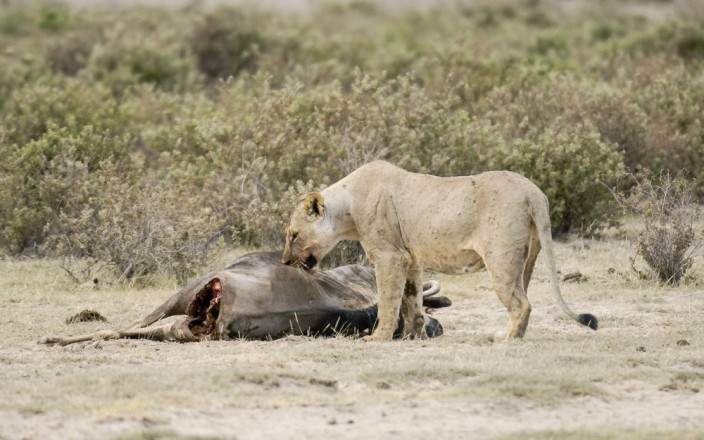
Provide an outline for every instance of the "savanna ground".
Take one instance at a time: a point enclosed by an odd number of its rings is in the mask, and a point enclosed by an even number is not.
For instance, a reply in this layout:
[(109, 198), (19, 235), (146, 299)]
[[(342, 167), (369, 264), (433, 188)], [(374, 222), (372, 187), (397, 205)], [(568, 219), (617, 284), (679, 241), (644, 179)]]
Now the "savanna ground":
[[(449, 437), (482, 438), (704, 438), (704, 331), (704, 291), (694, 280), (676, 288), (655, 287), (651, 281), (642, 281), (630, 270), (631, 245), (622, 239), (592, 240), (573, 238), (556, 245), (562, 273), (579, 271), (588, 279), (580, 283), (563, 283), (563, 293), (576, 310), (593, 312), (601, 319), (601, 328), (593, 333), (562, 317), (549, 293), (545, 262), (541, 256), (529, 293), (534, 309), (526, 339), (515, 342), (494, 341), (494, 334), (504, 329), (507, 314), (489, 287), (487, 272), (462, 276), (437, 276), (455, 305), (434, 315), (444, 324), (445, 335), (435, 340), (368, 343), (345, 337), (322, 339), (291, 337), (276, 341), (227, 341), (186, 344), (139, 341), (105, 341), (65, 347), (48, 347), (35, 343), (42, 335), (86, 333), (101, 328), (123, 326), (148, 312), (171, 294), (176, 286), (142, 289), (75, 287), (54, 261), (10, 260), (1, 261), (0, 302), (1, 322), (0, 374), (3, 398), (0, 404), (0, 438), (151, 438), (193, 436), (224, 438), (352, 438), (375, 436), (406, 438)], [(85, 308), (94, 308), (109, 318), (109, 323), (64, 324), (65, 318)], [(691, 273), (702, 274), (701, 259)], [(224, 262), (242, 251), (221, 257)]]

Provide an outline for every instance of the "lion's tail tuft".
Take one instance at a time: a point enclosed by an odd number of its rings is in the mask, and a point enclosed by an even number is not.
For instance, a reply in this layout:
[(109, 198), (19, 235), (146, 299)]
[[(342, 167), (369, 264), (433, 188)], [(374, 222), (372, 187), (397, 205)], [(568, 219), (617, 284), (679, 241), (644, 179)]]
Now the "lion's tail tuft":
[(596, 331), (598, 328), (598, 319), (593, 315), (589, 313), (585, 313), (577, 315), (577, 320), (579, 323)]

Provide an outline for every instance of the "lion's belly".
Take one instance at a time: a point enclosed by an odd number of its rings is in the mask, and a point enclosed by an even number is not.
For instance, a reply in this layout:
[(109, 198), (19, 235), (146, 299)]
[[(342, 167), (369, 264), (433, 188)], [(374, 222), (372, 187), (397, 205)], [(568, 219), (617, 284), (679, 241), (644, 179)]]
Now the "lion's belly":
[(433, 218), (425, 228), (418, 227), (414, 229), (418, 232), (413, 236), (407, 238), (409, 247), (424, 267), (444, 273), (465, 273), (476, 272), (484, 267), (483, 261), (477, 248), (474, 244), (478, 242), (476, 238), (477, 232), (477, 217), (462, 211), (460, 206), (458, 215), (453, 215), (450, 222), (446, 216)]
[(448, 251), (430, 250), (417, 255), (424, 268), (427, 269), (449, 274), (470, 273), (478, 271), (484, 268), (484, 262), (478, 253), (473, 250), (464, 249), (452, 252)]

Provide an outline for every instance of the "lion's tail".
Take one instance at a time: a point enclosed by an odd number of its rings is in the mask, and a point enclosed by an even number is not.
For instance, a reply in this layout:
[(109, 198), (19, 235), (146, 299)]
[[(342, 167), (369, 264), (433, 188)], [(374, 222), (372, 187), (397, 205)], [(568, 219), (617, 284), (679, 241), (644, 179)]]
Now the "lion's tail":
[(560, 306), (564, 313), (579, 323), (592, 329), (597, 331), (598, 325), (598, 319), (593, 315), (589, 313), (577, 314), (573, 312), (564, 300), (560, 292), (559, 281), (553, 249), (550, 218), (549, 217), (549, 203), (546, 196), (541, 193), (540, 197), (536, 197), (530, 201), (530, 206), (531, 216), (535, 226), (541, 246), (544, 250), (548, 263), (551, 280), (551, 288), (555, 299)]

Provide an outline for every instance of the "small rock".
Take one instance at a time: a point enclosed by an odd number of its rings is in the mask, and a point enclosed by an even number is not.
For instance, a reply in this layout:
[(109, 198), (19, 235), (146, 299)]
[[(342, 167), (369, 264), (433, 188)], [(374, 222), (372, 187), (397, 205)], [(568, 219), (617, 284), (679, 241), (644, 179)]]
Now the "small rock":
[(644, 346), (640, 346), (636, 348), (636, 351), (639, 352), (646, 352), (646, 348)]
[(616, 269), (612, 267), (609, 267), (607, 271), (608, 274), (614, 274), (616, 273)]
[(581, 283), (587, 281), (588, 278), (581, 273), (582, 272), (576, 271), (578, 272), (572, 272), (564, 275), (562, 279), (562, 281), (567, 282), (574, 282)]
[(70, 317), (65, 320), (66, 324), (78, 323), (78, 322), (101, 321), (105, 322), (108, 320), (98, 312), (93, 310), (86, 309)]
[(685, 339), (681, 339), (676, 342), (676, 344), (679, 346), (688, 346), (691, 344)]
[(318, 385), (333, 388), (337, 388), (338, 384), (338, 380), (331, 380), (315, 378), (311, 378), (308, 382), (312, 385)]
[(45, 412), (43, 409), (35, 408), (24, 408), (26, 409), (22, 409), (18, 412), (24, 416), (45, 414)]
[(391, 389), (391, 385), (389, 383), (382, 381), (380, 383), (379, 381), (376, 385), (377, 388), (380, 389), (386, 390)]
[(146, 416), (143, 416), (141, 420), (142, 424), (145, 426), (150, 427), (155, 426), (157, 425), (165, 423), (161, 420)]

